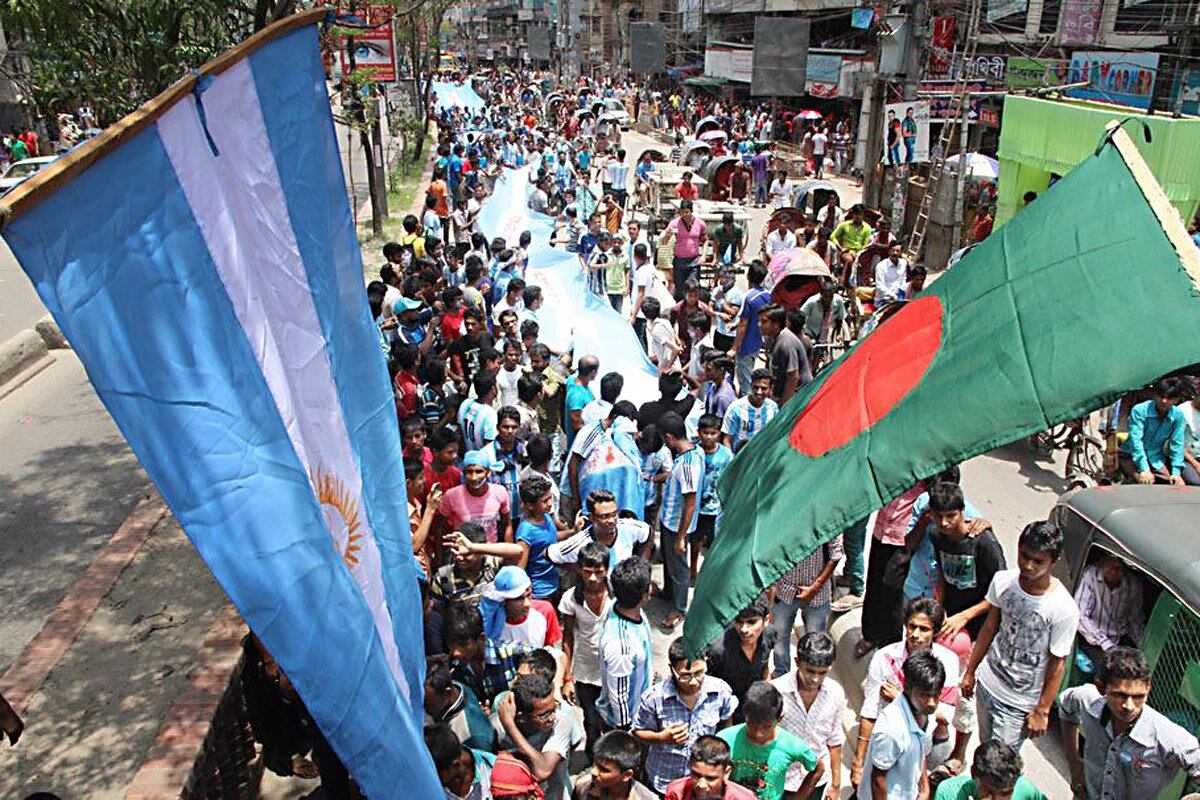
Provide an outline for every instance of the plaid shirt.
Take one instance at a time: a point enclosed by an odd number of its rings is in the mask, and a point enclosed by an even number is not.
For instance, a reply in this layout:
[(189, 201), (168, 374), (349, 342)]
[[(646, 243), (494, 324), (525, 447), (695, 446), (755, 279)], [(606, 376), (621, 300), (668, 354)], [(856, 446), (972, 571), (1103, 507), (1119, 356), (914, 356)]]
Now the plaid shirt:
[(492, 582), (497, 572), (503, 564), (503, 560), (497, 556), (484, 556), (479, 577), (474, 580), (469, 579), (459, 573), (455, 564), (444, 565), (438, 569), (430, 588), (432, 596), (445, 602), (456, 601), (466, 601), (475, 602), (480, 599), (486, 584)]
[(674, 678), (656, 684), (642, 696), (633, 725), (634, 730), (662, 731), (670, 725), (685, 724), (689, 729), (687, 743), (683, 745), (667, 744), (654, 744), (648, 747), (645, 765), (646, 773), (656, 791), (665, 792), (667, 785), (674, 780), (687, 775), (690, 748), (700, 736), (715, 735), (720, 723), (731, 718), (738, 705), (730, 687), (725, 681), (707, 674), (701, 685), (700, 697), (691, 710), (678, 698)]
[(483, 676), (479, 676), (469, 662), (455, 661), (452, 666), (452, 677), (470, 688), (482, 702), (491, 703), (500, 693), (509, 689), (517, 674), (517, 668), (521, 658), (534, 649), (521, 642), (496, 642), (488, 637), (485, 641)]
[[(794, 600), (799, 589), (812, 584), (820, 574), (827, 562), (835, 562), (844, 556), (842, 537), (839, 534), (798, 563), (775, 583), (776, 599), (789, 603)], [(809, 607), (818, 607), (831, 603), (831, 581), (827, 580), (809, 601)]]

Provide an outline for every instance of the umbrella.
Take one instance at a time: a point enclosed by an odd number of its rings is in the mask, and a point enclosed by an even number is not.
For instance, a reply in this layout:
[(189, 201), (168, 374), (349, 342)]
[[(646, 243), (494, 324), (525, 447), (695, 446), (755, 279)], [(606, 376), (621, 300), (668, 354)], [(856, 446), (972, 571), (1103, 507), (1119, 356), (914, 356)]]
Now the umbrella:
[(600, 121), (618, 122), (622, 120), (622, 115), (618, 112), (610, 111), (601, 114), (599, 118)]
[(818, 111), (810, 109), (799, 111), (798, 117), (805, 120), (819, 120), (823, 118), (823, 115)]
[[(966, 175), (972, 178), (996, 181), (998, 178), (998, 170), (999, 166), (997, 160), (977, 152), (967, 153), (967, 160)], [(947, 166), (953, 165), (956, 169), (961, 156), (957, 154), (946, 159)]]
[(702, 141), (708, 141), (723, 140), (727, 138), (727, 134), (722, 130), (712, 130), (702, 133), (698, 138)]

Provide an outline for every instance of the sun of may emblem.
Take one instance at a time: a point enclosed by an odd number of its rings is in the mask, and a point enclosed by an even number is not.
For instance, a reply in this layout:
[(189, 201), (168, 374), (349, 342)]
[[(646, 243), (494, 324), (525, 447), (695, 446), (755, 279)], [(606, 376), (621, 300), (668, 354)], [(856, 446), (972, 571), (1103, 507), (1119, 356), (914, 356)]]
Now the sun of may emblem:
[(343, 481), (335, 475), (318, 467), (313, 481), (317, 491), (318, 501), (326, 523), (337, 547), (341, 541), (341, 556), (348, 569), (352, 571), (357, 567), (361, 556), (363, 534), (359, 532), (361, 525), (358, 500), (353, 497)]

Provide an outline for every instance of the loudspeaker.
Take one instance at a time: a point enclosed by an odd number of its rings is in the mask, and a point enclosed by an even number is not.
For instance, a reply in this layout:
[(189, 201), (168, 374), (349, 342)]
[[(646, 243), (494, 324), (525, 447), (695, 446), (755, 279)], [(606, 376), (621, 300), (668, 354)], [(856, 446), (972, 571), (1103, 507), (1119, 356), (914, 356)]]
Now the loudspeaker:
[(630, 27), (630, 69), (633, 74), (649, 74), (660, 73), (665, 70), (666, 50), (666, 32), (663, 24), (646, 22), (631, 22)]
[(752, 65), (751, 96), (799, 96), (805, 94), (807, 56), (809, 47), (810, 22), (806, 19), (787, 17), (756, 17), (755, 22), (755, 34)]

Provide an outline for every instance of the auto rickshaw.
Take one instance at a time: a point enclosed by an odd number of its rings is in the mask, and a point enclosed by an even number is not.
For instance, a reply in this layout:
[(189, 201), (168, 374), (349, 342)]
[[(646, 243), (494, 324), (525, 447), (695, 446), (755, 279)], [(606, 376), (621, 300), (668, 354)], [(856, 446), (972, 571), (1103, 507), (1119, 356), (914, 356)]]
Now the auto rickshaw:
[[(1073, 593), (1086, 566), (1106, 555), (1116, 556), (1125, 568), (1126, 579), (1134, 578), (1142, 582), (1144, 628), (1136, 644), (1150, 664), (1152, 688), (1147, 701), (1151, 707), (1194, 734), (1200, 731), (1200, 540), (1196, 536), (1196, 523), (1200, 516), (1200, 488), (1186, 487), (1123, 485), (1081, 489), (1064, 493), (1049, 516), (1064, 532), (1064, 552), (1054, 569), (1054, 574)], [(1068, 688), (1094, 679), (1095, 666), (1082, 650), (1078, 636), (1062, 686)], [(1186, 777), (1182, 772), (1174, 783), (1158, 796), (1159, 800), (1181, 798)]]
[(693, 170), (700, 171), (711, 157), (712, 153), (712, 147), (707, 142), (697, 141), (693, 141), (684, 146), (681, 157), (680, 165), (688, 167)]
[(696, 124), (694, 131), (694, 135), (698, 138), (701, 134), (709, 131), (722, 129), (721, 123), (716, 117), (711, 116), (700, 119)]
[(803, 180), (796, 185), (791, 194), (791, 206), (808, 215), (815, 215), (818, 210), (825, 206), (830, 195), (837, 197), (839, 206), (841, 205), (840, 196), (833, 184), (823, 180)]
[(700, 171), (703, 178), (709, 183), (709, 196), (715, 200), (725, 200), (730, 198), (730, 180), (735, 170), (740, 165), (740, 158), (736, 156), (721, 156), (708, 160)]
[(782, 305), (790, 311), (799, 308), (808, 298), (817, 293), (822, 278), (832, 278), (832, 274), (823, 260), (812, 251), (804, 247), (800, 247), (778, 252), (768, 263), (768, 273), (762, 288), (771, 294), (772, 301)]

